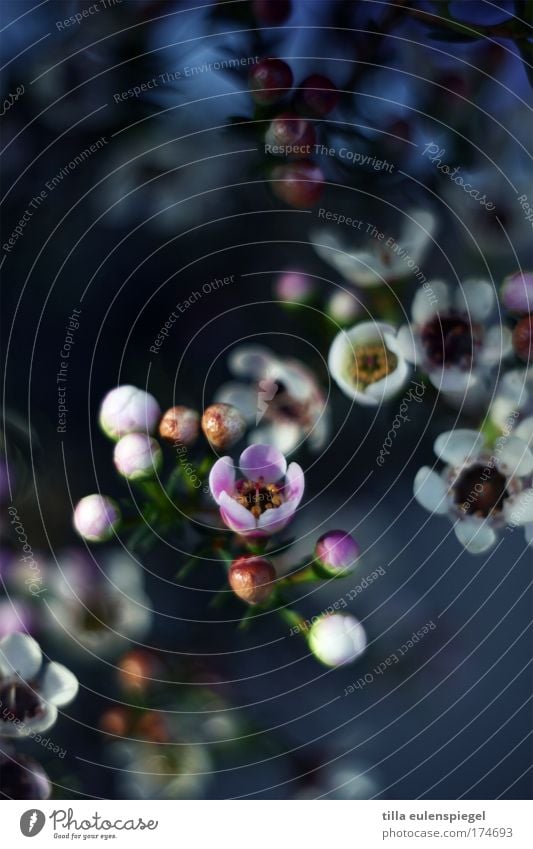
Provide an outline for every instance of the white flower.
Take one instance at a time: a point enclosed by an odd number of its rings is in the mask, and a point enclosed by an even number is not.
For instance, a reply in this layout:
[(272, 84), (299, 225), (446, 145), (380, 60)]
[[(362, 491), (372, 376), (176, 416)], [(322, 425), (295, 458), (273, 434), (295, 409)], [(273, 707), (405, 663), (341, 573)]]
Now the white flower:
[(422, 210), (411, 210), (406, 215), (401, 235), (396, 239), (392, 237), (380, 238), (369, 235), (367, 243), (359, 249), (349, 249), (336, 233), (324, 229), (318, 230), (311, 234), (311, 240), (317, 254), (343, 276), (345, 280), (362, 287), (372, 287), (394, 282), (413, 275), (416, 271), (432, 241), (432, 237), (436, 227), (436, 219), (430, 212)]
[(489, 415), (491, 419), (504, 433), (511, 429), (515, 429), (518, 424), (533, 415), (533, 368), (519, 368), (507, 372), (499, 382), (489, 410)]
[(344, 394), (363, 405), (378, 405), (399, 391), (406, 383), (410, 370), (397, 343), (396, 330), (386, 323), (369, 321), (360, 323), (348, 330), (341, 330), (333, 340), (328, 357), (328, 366), (332, 377)]
[(220, 387), (215, 397), (216, 401), (233, 405), (241, 411), (247, 422), (256, 426), (248, 435), (248, 444), (258, 443), (272, 445), (287, 455), (297, 449), (303, 441), (307, 441), (312, 451), (320, 451), (326, 443), (330, 432), (330, 419), (323, 391), (313, 373), (298, 360), (281, 358), (263, 346), (239, 346), (231, 352), (228, 362), (230, 372), (248, 382), (230, 382)]
[(58, 715), (58, 708), (72, 701), (77, 694), (78, 682), (75, 676), (63, 665), (53, 662), (49, 663), (42, 669), (42, 654), (38, 643), (27, 634), (14, 633), (0, 639), (0, 736), (21, 737), (47, 730), (55, 723)]
[(309, 632), (309, 647), (316, 658), (326, 665), (331, 666), (345, 665), (354, 661), (364, 653), (367, 643), (366, 634), (363, 626), (354, 616), (347, 614), (336, 613), (329, 615), (324, 615), (313, 624)]
[(448, 515), (454, 524), (454, 531), (461, 544), (471, 553), (482, 553), (493, 546), (497, 538), (497, 531), (505, 526), (512, 528), (523, 525), (526, 529), (526, 539), (531, 545), (533, 524), (533, 453), (524, 440), (514, 434), (500, 437), (492, 448), (487, 447), (482, 433), (464, 428), (440, 434), (433, 447), (438, 458), (447, 465), (441, 474), (426, 466), (419, 470), (414, 480), (414, 497), (428, 511), (441, 515)]
[(412, 306), (412, 323), (401, 327), (398, 332), (398, 344), (406, 359), (425, 372), (434, 386), (445, 393), (463, 393), (474, 388), (479, 382), (484, 371), (500, 362), (512, 349), (511, 331), (498, 324), (487, 328), (487, 320), (496, 302), (495, 294), (490, 283), (482, 280), (465, 281), (454, 293), (449, 285), (441, 281), (430, 281), (418, 290)]

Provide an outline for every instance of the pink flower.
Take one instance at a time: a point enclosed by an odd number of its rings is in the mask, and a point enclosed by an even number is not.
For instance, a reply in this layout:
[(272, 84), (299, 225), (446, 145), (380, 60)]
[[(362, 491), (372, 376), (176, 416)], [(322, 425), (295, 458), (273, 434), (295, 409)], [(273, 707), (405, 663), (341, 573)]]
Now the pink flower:
[(304, 472), (295, 461), (288, 466), (284, 455), (276, 447), (255, 443), (242, 452), (239, 463), (244, 478), (236, 480), (236, 470), (232, 459), (226, 456), (218, 460), (212, 468), (209, 481), (211, 493), (219, 506), (222, 519), (231, 530), (243, 536), (262, 537), (279, 532), (291, 521), (301, 500), (304, 490)]

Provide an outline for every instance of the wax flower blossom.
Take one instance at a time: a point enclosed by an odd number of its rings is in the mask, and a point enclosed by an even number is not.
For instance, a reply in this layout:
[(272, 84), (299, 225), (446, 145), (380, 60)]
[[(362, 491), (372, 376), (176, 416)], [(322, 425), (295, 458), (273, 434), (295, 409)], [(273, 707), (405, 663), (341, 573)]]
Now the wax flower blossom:
[(209, 480), (211, 493), (219, 506), (222, 519), (231, 530), (240, 535), (250, 537), (263, 537), (282, 531), (294, 516), (304, 492), (304, 474), (300, 466), (294, 462), (287, 467), (286, 459), (276, 447), (262, 444), (254, 444), (245, 449), (240, 456), (239, 465), (244, 477), (237, 480), (233, 460), (227, 456), (219, 459), (212, 468)]
[(496, 303), (495, 295), (491, 284), (482, 280), (465, 281), (454, 293), (446, 283), (439, 281), (431, 281), (417, 292), (412, 307), (412, 323), (399, 328), (397, 340), (404, 357), (426, 373), (432, 384), (443, 392), (458, 393), (471, 389), (481, 382), (484, 372), (492, 366), (497, 365), (512, 349), (511, 331), (499, 324), (487, 328), (486, 323)]
[(74, 674), (61, 664), (54, 662), (49, 663), (42, 669), (42, 654), (38, 643), (27, 634), (14, 633), (0, 639), (0, 736), (21, 737), (47, 730), (55, 723), (58, 715), (58, 708), (67, 704), (77, 695), (78, 682)]
[(309, 647), (316, 658), (327, 666), (335, 667), (351, 663), (363, 654), (366, 648), (367, 640), (364, 627), (355, 617), (349, 614), (333, 613), (319, 618), (312, 626), (308, 634)]
[(341, 530), (333, 530), (327, 532), (318, 539), (315, 548), (315, 559), (318, 564), (331, 575), (348, 574), (356, 568), (360, 553), (360, 546), (351, 535)]
[(363, 405), (377, 405), (385, 401), (400, 390), (407, 380), (410, 369), (401, 351), (397, 338), (396, 331), (390, 324), (368, 321), (357, 324), (348, 330), (341, 330), (334, 339), (328, 355), (328, 365), (331, 376), (346, 396)]
[(334, 233), (325, 229), (314, 230), (311, 239), (315, 250), (322, 260), (331, 266), (351, 283), (364, 288), (369, 288), (395, 282), (417, 273), (420, 265), (431, 243), (436, 227), (436, 220), (431, 212), (420, 210), (411, 210), (406, 213), (404, 226), (398, 239), (385, 235), (370, 223), (366, 224), (363, 231), (369, 238), (368, 242), (359, 249), (350, 248)]
[(215, 400), (237, 406), (249, 424), (255, 425), (248, 437), (249, 443), (272, 444), (285, 454), (291, 454), (305, 439), (312, 451), (320, 451), (326, 443), (330, 432), (330, 418), (324, 393), (312, 372), (298, 360), (280, 357), (268, 349), (261, 346), (238, 346), (233, 350), (228, 361), (229, 370), (238, 378), (244, 378), (243, 382), (233, 381), (220, 386)]
[(433, 513), (448, 516), (454, 524), (454, 531), (460, 543), (472, 554), (481, 553), (491, 548), (497, 540), (497, 531), (506, 526), (513, 528), (524, 525), (527, 542), (533, 545), (533, 453), (524, 440), (514, 434), (500, 437), (492, 448), (487, 448), (484, 434), (473, 430), (459, 429), (440, 434), (435, 442), (434, 450), (438, 458), (446, 464), (442, 474), (426, 466), (419, 469), (414, 482), (414, 496), (421, 506)]
[(100, 408), (99, 422), (103, 432), (115, 441), (127, 434), (136, 432), (141, 433), (152, 433), (161, 417), (161, 410), (155, 398), (147, 392), (130, 385), (123, 385), (111, 390), (105, 397)]

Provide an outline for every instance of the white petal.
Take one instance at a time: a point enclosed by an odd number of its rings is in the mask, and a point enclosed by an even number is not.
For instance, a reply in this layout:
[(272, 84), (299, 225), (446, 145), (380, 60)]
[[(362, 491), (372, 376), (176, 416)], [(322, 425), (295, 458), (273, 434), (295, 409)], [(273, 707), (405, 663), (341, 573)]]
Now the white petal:
[(504, 474), (519, 477), (531, 474), (533, 470), (533, 453), (522, 439), (512, 435), (508, 437), (502, 437), (496, 441), (494, 451), (497, 461), (497, 466)]
[(396, 339), (398, 348), (405, 359), (411, 363), (416, 364), (418, 355), (417, 346), (415, 338), (416, 331), (411, 326), (406, 324), (400, 327)]
[(459, 541), (469, 553), (475, 554), (482, 553), (492, 547), (496, 540), (496, 535), (494, 530), (486, 520), (469, 518), (457, 521), (454, 527), (455, 533)]
[(434, 281), (429, 281), (426, 288), (423, 287), (419, 288), (415, 296), (412, 307), (412, 315), (413, 321), (417, 324), (424, 324), (436, 314), (444, 314), (450, 311), (451, 305), (451, 296), (449, 286), (443, 281), (436, 280)]
[(300, 427), (296, 423), (280, 422), (275, 423), (262, 426), (250, 432), (247, 439), (249, 445), (258, 443), (272, 445), (279, 449), (283, 454), (287, 455), (296, 449), (303, 435)]
[(259, 345), (244, 345), (236, 348), (231, 352), (228, 358), (228, 365), (231, 372), (237, 376), (243, 376), (257, 379), (263, 377), (267, 371), (274, 358), (270, 350)]
[(507, 522), (513, 526), (526, 525), (533, 522), (533, 489), (527, 489), (505, 500), (504, 505), (504, 513)]
[(6, 636), (0, 640), (0, 675), (7, 676), (18, 674), (22, 679), (29, 680), (33, 679), (38, 673), (42, 663), (42, 654), (38, 643), (29, 635), (17, 632)]
[(495, 299), (495, 295), (493, 287), (489, 282), (482, 280), (467, 280), (456, 290), (455, 299), (456, 308), (461, 312), (467, 314), (471, 322), (481, 322), (485, 320), (494, 308)]
[(431, 238), (436, 229), (436, 217), (430, 212), (426, 210), (409, 210), (408, 214), (411, 218), (406, 218), (399, 242), (411, 259), (418, 264), (422, 259), (431, 243)]
[(74, 699), (78, 691), (78, 681), (75, 675), (63, 665), (55, 662), (47, 664), (42, 680), (40, 689), (44, 699), (53, 705), (58, 706), (62, 706), (68, 703)]
[(514, 435), (524, 441), (528, 446), (533, 447), (533, 416), (529, 416), (521, 422), (513, 431)]
[(26, 734), (37, 734), (47, 730), (53, 726), (57, 720), (58, 712), (57, 707), (50, 703), (46, 703), (44, 706), (44, 712), (34, 720), (30, 720), (25, 723)]
[(431, 370), (428, 374), (431, 383), (440, 391), (444, 393), (464, 393), (474, 387), (478, 381), (478, 377), (476, 373), (471, 371), (464, 371), (456, 367), (445, 367)]
[(482, 348), (478, 355), (479, 362), (488, 366), (497, 364), (512, 351), (512, 332), (507, 328), (499, 325), (495, 325), (488, 330), (485, 335)]
[(415, 498), (420, 505), (430, 512), (442, 515), (448, 513), (447, 496), (447, 488), (440, 475), (429, 467), (425, 466), (420, 469), (415, 476), (413, 492)]
[(468, 460), (470, 461), (476, 458), (482, 452), (484, 445), (484, 435), (477, 431), (465, 429), (456, 429), (456, 430), (445, 432), (439, 435), (435, 441), (434, 446), (434, 450), (437, 456), (444, 462), (456, 466), (462, 465)]

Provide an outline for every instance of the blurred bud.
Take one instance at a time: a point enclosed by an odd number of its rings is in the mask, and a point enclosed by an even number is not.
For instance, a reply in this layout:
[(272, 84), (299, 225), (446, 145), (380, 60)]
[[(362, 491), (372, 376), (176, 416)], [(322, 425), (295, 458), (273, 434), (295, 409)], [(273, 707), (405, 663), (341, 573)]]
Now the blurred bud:
[(300, 160), (289, 164), (276, 166), (271, 173), (271, 187), (274, 194), (290, 206), (296, 208), (303, 208), (311, 206), (318, 202), (323, 193), (324, 183), (324, 176), (322, 170), (310, 160)]
[(99, 728), (104, 732), (115, 736), (122, 737), (126, 736), (129, 731), (130, 721), (128, 713), (125, 708), (119, 707), (114, 707), (105, 711), (101, 716), (99, 722)]
[(122, 657), (117, 664), (120, 683), (127, 690), (139, 692), (145, 692), (150, 685), (155, 671), (154, 657), (146, 651), (138, 649), (129, 652)]
[(515, 327), (513, 333), (513, 346), (516, 354), (523, 362), (530, 363), (533, 358), (532, 336), (533, 332), (533, 316), (529, 315), (521, 319)]
[(141, 737), (152, 742), (163, 743), (168, 742), (169, 738), (168, 730), (162, 714), (157, 713), (150, 711), (146, 711), (140, 718), (135, 728), (135, 732)]
[[(311, 156), (314, 152), (312, 148), (316, 140), (316, 135), (312, 123), (305, 119), (291, 113), (285, 112), (275, 117), (268, 127), (265, 138), (266, 143), (275, 146), (280, 146), (286, 149), (286, 153), (281, 154), (291, 157)], [(289, 149), (295, 148), (294, 152)]]
[(115, 447), (114, 454), (114, 462), (118, 472), (125, 477), (131, 480), (139, 480), (154, 477), (162, 466), (162, 453), (161, 448), (157, 441), (145, 434), (137, 433), (130, 433), (119, 440)]
[(348, 614), (335, 613), (323, 616), (312, 625), (308, 637), (310, 649), (317, 659), (327, 666), (335, 667), (353, 662), (364, 653), (367, 643), (365, 630), (360, 622), (354, 617)]
[(254, 556), (242, 556), (233, 562), (230, 568), (228, 577), (231, 588), (239, 598), (251, 605), (263, 603), (273, 592), (276, 573), (272, 564), (265, 558)]
[(291, 4), (290, 0), (252, 0), (252, 11), (255, 17), (260, 23), (267, 24), (276, 24), (283, 23), (289, 16), (291, 12)]
[(355, 568), (360, 554), (360, 547), (354, 538), (349, 534), (344, 531), (338, 530), (334, 530), (326, 532), (317, 542), (315, 548), (315, 557), (318, 563), (331, 574), (344, 573), (352, 572)]
[(182, 406), (174, 406), (165, 412), (161, 420), (159, 427), (159, 434), (161, 438), (167, 441), (175, 443), (180, 443), (187, 446), (191, 446), (197, 441), (199, 433), (199, 415), (195, 410)]
[(246, 429), (246, 422), (241, 412), (233, 405), (222, 403), (215, 403), (204, 411), (201, 422), (202, 429), (206, 437), (212, 446), (218, 449), (226, 449), (232, 447), (243, 435)]
[(52, 788), (49, 778), (40, 764), (34, 759), (24, 755), (12, 753), (11, 757), (7, 752), (0, 752), (0, 797), (16, 800), (45, 800), (50, 798)]
[(533, 313), (533, 272), (517, 272), (505, 277), (501, 291), (501, 300), (503, 304), (509, 311), (521, 314), (526, 314)]
[(340, 98), (340, 94), (332, 82), (327, 77), (317, 74), (313, 74), (308, 77), (301, 83), (296, 96), (296, 101), (299, 108), (306, 112), (319, 117), (323, 117), (333, 110), (338, 103)]
[(160, 406), (152, 395), (131, 385), (124, 385), (110, 391), (105, 397), (100, 408), (99, 419), (100, 426), (106, 435), (115, 440), (126, 434), (137, 432), (146, 433), (152, 433), (156, 426), (161, 414)]
[(311, 300), (315, 291), (315, 287), (314, 282), (310, 276), (306, 274), (298, 272), (287, 272), (280, 275), (275, 282), (275, 293), (280, 300), (290, 303), (294, 302), (305, 303)]
[(360, 304), (356, 297), (349, 292), (341, 290), (337, 290), (329, 299), (326, 306), (326, 312), (334, 321), (341, 325), (351, 325), (360, 314), (361, 310)]
[(121, 515), (119, 507), (112, 499), (96, 494), (83, 497), (76, 506), (73, 519), (75, 528), (79, 535), (91, 542), (102, 542), (110, 539), (121, 520)]
[(275, 103), (284, 97), (293, 84), (293, 77), (291, 69), (287, 63), (277, 58), (267, 58), (257, 63), (249, 73), (249, 85), (254, 101), (261, 105), (267, 105)]

